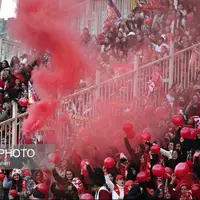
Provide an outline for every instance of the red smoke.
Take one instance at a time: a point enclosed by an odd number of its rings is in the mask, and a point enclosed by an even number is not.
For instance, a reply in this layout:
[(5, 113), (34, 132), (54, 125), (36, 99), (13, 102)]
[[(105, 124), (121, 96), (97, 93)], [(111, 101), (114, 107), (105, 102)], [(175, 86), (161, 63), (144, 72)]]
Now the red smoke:
[[(50, 125), (46, 122), (54, 116), (63, 96), (66, 92), (74, 89), (81, 78), (85, 76), (88, 71), (90, 72), (90, 67), (91, 63), (86, 62), (84, 58), (82, 48), (76, 44), (74, 37), (79, 33), (72, 32), (69, 27), (74, 22), (67, 20), (66, 16), (72, 13), (75, 15), (79, 10), (78, 4), (84, 1), (68, 0), (64, 0), (65, 6), (59, 7), (59, 0), (19, 0), (17, 19), (10, 22), (9, 29), (11, 34), (17, 39), (27, 44), (32, 48), (35, 48), (39, 51), (48, 50), (51, 54), (51, 64), (48, 68), (42, 67), (33, 71), (32, 75), (33, 85), (41, 101), (33, 105), (29, 110), (29, 118), (23, 122), (23, 130), (24, 134), (31, 134), (40, 129), (48, 126), (49, 130), (44, 133), (51, 142), (55, 142), (52, 131), (55, 137), (61, 135), (63, 124), (65, 127), (68, 116), (61, 114)], [(124, 136), (122, 129), (123, 123), (128, 120), (134, 123), (135, 130), (137, 134), (148, 125), (148, 121), (147, 117), (140, 113), (144, 110), (135, 110), (135, 102), (129, 105), (122, 101), (114, 101), (99, 101), (96, 107), (100, 119), (96, 120), (97, 115), (93, 121), (90, 121), (90, 128), (86, 129), (80, 131), (74, 146), (77, 152), (84, 158), (88, 158), (95, 161), (98, 158), (103, 160), (108, 153), (108, 146), (116, 146), (120, 152), (126, 152), (123, 140)], [(139, 141), (139, 134), (130, 142), (135, 145), (137, 141)], [(97, 147), (97, 150), (87, 146), (91, 142), (93, 147)], [(116, 92), (113, 99), (120, 99)], [(127, 112), (122, 112), (127, 108), (131, 110)], [(70, 20), (76, 17), (71, 16)], [(114, 91), (118, 91), (117, 87)]]
[[(76, 39), (76, 33), (72, 33), (69, 29), (70, 24), (66, 17), (67, 17), (68, 11), (73, 11), (75, 5), (78, 12), (77, 4), (83, 1), (66, 1), (65, 4), (61, 7), (58, 0), (19, 0), (17, 14), (17, 18), (9, 22), (8, 27), (9, 27), (9, 31), (14, 38), (19, 40), (28, 45), (29, 47), (37, 49), (37, 51), (41, 51), (48, 50), (52, 56), (51, 60), (51, 64), (48, 68), (44, 67), (40, 67), (40, 69), (34, 70), (32, 74), (33, 85), (42, 102), (40, 102), (32, 106), (29, 111), (29, 116), (23, 125), (23, 133), (32, 133), (43, 126), (47, 118), (50, 118), (55, 112), (58, 104), (54, 104), (55, 99), (61, 98), (63, 93), (67, 91), (73, 90), (79, 81), (84, 75), (86, 70), (89, 71), (87, 63), (80, 51), (82, 49), (78, 46), (78, 42), (72, 41)], [(62, 8), (66, 6), (66, 10)], [(73, 38), (70, 36), (73, 35)]]

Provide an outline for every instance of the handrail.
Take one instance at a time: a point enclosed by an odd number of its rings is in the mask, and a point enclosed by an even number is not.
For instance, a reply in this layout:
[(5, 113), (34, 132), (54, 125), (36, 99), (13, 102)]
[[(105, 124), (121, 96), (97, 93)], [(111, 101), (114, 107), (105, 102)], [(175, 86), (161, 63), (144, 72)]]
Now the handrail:
[(14, 121), (16, 119), (12, 117), (12, 118), (9, 119), (2, 122), (0, 122), (0, 126)]
[[(78, 95), (94, 90), (98, 87), (102, 86), (106, 84), (121, 78), (121, 77), (125, 77), (127, 75), (135, 72), (135, 69), (133, 69), (125, 73), (114, 77), (105, 81), (99, 83), (99, 85), (94, 85), (87, 88), (81, 90), (75, 93), (71, 94), (70, 94), (66, 97), (64, 97), (62, 101), (64, 102), (68, 100), (70, 98), (76, 97)], [(148, 63), (141, 66), (139, 66), (139, 70), (144, 69), (150, 66), (163, 61), (168, 60), (173, 56), (176, 56), (182, 53), (192, 49), (200, 45), (200, 43), (196, 44), (187, 48), (177, 52), (173, 55), (167, 56), (158, 60), (153, 61)], [(0, 121), (0, 126), (6, 123), (8, 123), (14, 121), (14, 118), (11, 118), (5, 121), (1, 122)], [(25, 112), (25, 113), (18, 115), (17, 114), (17, 118), (20, 118), (28, 115), (28, 112)]]
[[(9, 119), (2, 122), (0, 122), (0, 126), (13, 121), (16, 119), (13, 117)], [(27, 116), (28, 114), (28, 112), (27, 112), (17, 115), (17, 118), (21, 118)]]
[(179, 51), (175, 53), (174, 52), (174, 56), (176, 56), (184, 52), (194, 48), (198, 46), (200, 46), (200, 43), (193, 45), (189, 47)]

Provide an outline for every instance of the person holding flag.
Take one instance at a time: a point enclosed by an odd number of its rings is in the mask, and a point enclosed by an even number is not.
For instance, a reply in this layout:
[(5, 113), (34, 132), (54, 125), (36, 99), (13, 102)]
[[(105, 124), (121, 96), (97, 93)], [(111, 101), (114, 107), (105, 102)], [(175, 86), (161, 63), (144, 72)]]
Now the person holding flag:
[(28, 83), (28, 96), (29, 104), (33, 104), (35, 101), (39, 101), (39, 99), (30, 81)]
[(117, 7), (113, 1), (114, 0), (108, 0), (107, 13), (107, 22), (111, 22), (112, 24), (116, 24), (121, 17), (121, 14)]

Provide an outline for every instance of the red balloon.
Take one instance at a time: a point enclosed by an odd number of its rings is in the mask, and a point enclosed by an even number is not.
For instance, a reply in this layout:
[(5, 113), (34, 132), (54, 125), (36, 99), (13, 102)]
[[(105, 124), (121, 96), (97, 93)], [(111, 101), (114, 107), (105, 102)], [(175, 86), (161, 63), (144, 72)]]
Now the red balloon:
[(91, 194), (87, 193), (86, 193), (81, 196), (81, 200), (94, 200), (94, 198)]
[(158, 118), (163, 118), (164, 117), (166, 113), (166, 109), (163, 107), (158, 107), (155, 112), (155, 116)]
[(183, 127), (180, 132), (181, 137), (185, 139), (189, 139), (190, 137), (190, 128), (186, 127)]
[(130, 123), (126, 123), (123, 125), (123, 129), (125, 133), (128, 133), (133, 132), (133, 125)]
[(138, 183), (142, 183), (147, 181), (148, 179), (147, 173), (143, 171), (142, 171), (138, 173), (136, 177), (136, 178), (138, 182)]
[(113, 158), (109, 157), (107, 157), (104, 161), (104, 166), (107, 168), (113, 168), (115, 166), (115, 162)]
[(27, 98), (23, 97), (21, 98), (20, 98), (18, 102), (20, 105), (20, 106), (25, 107), (27, 107), (29, 103)]
[(2, 173), (0, 173), (0, 181), (3, 181), (5, 177), (6, 176)]
[(152, 171), (154, 175), (154, 176), (159, 177), (164, 177), (165, 175), (165, 169), (162, 165), (158, 164), (157, 164), (153, 166)]
[(160, 153), (160, 145), (158, 144), (156, 144), (151, 147), (151, 152), (155, 154)]
[(141, 140), (146, 141), (150, 141), (151, 139), (151, 134), (148, 132), (143, 132), (142, 134), (141, 132), (140, 138), (141, 136)]
[(193, 184), (191, 187), (192, 192), (192, 196), (195, 197), (200, 197), (200, 184)]
[(200, 126), (199, 124), (196, 130), (197, 130), (197, 133), (200, 133)]
[(31, 176), (30, 171), (29, 169), (24, 169), (23, 172), (24, 175), (27, 176)]
[(147, 115), (152, 115), (152, 114), (154, 110), (153, 106), (151, 105), (146, 105), (144, 111)]
[(135, 183), (131, 180), (129, 180), (125, 182), (125, 187), (134, 186)]
[(173, 173), (173, 170), (171, 168), (167, 167), (165, 167), (165, 172), (170, 175), (174, 174)]
[(49, 187), (44, 183), (42, 183), (37, 186), (38, 191), (44, 194), (47, 194), (49, 191)]
[(191, 128), (190, 130), (190, 134), (189, 139), (193, 139), (192, 140), (196, 139), (197, 133), (196, 129)]
[(16, 191), (18, 190), (13, 189), (10, 191), (10, 195), (13, 197), (16, 197), (18, 192)]
[(153, 18), (147, 17), (145, 20), (145, 24), (148, 25), (152, 25), (153, 20), (151, 19)]
[(181, 115), (174, 115), (172, 119), (172, 123), (176, 126), (182, 126), (184, 121), (183, 116)]
[(189, 22), (193, 20), (195, 18), (193, 13), (189, 13), (186, 17), (187, 21)]
[(52, 153), (48, 155), (48, 159), (49, 163), (58, 164), (60, 163), (60, 156), (56, 153)]
[(176, 176), (179, 178), (181, 178), (188, 174), (189, 170), (189, 168), (187, 164), (182, 162), (182, 163), (177, 164), (174, 171)]

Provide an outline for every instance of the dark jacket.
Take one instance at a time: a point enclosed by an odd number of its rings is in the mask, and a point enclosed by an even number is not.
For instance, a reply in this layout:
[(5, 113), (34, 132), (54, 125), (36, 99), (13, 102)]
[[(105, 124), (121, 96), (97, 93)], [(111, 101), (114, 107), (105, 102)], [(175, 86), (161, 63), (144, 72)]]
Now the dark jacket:
[(51, 171), (53, 172), (53, 176), (56, 181), (57, 182), (64, 186), (66, 186), (70, 185), (70, 184), (66, 178), (64, 178), (60, 177), (56, 170), (54, 169)]
[(51, 186), (51, 191), (56, 198), (56, 199), (59, 198), (63, 198), (67, 200), (79, 200), (78, 194), (76, 189), (73, 185), (72, 190), (73, 191), (61, 190), (56, 188), (56, 183), (54, 182)]
[(199, 168), (200, 166), (200, 162), (199, 157), (195, 157), (194, 162), (193, 169), (196, 176), (200, 179), (200, 172)]
[(4, 121), (8, 119), (10, 115), (10, 110), (3, 110), (0, 114), (0, 122)]
[(193, 144), (193, 151), (200, 150), (200, 139), (198, 139), (196, 138), (193, 142), (194, 146)]
[(159, 194), (159, 189), (156, 189), (153, 195), (150, 195), (147, 193), (145, 188), (141, 190), (140, 186), (138, 185), (134, 185), (136, 186), (133, 186), (129, 193), (126, 196), (125, 194), (124, 200), (156, 200)]
[(180, 163), (180, 160), (176, 159), (178, 160), (168, 159), (170, 160), (166, 160), (165, 163), (166, 167), (168, 167), (172, 169), (174, 172), (174, 170), (176, 166), (176, 165)]
[(140, 163), (140, 159), (141, 157), (144, 153), (145, 149), (141, 146), (141, 152), (137, 153), (135, 153), (130, 144), (127, 138), (124, 138), (124, 142), (127, 150), (129, 153), (131, 157), (131, 160), (137, 165), (141, 164)]

